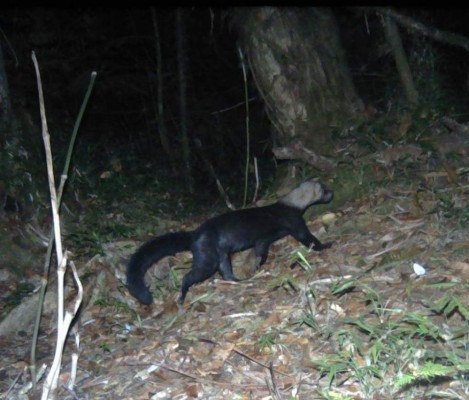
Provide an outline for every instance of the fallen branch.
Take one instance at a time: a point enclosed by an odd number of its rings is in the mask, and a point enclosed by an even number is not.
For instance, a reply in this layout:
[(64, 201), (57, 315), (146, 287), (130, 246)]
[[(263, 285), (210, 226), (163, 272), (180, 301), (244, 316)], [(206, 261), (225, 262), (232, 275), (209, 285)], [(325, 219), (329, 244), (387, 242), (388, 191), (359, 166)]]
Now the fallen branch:
[(272, 150), (276, 158), (281, 159), (287, 159), (300, 160), (320, 170), (327, 171), (332, 171), (335, 167), (335, 163), (329, 159), (323, 156), (317, 154), (313, 151), (305, 147), (301, 142), (298, 142), (289, 146), (279, 147), (273, 148)]
[(416, 31), (423, 35), (443, 43), (464, 48), (465, 50), (469, 51), (469, 39), (461, 35), (446, 31), (443, 31), (433, 27), (425, 25), (412, 18), (399, 13), (391, 8), (381, 7), (365, 7), (364, 11), (372, 10), (377, 12), (380, 14), (388, 16), (392, 18), (401, 25), (411, 30)]

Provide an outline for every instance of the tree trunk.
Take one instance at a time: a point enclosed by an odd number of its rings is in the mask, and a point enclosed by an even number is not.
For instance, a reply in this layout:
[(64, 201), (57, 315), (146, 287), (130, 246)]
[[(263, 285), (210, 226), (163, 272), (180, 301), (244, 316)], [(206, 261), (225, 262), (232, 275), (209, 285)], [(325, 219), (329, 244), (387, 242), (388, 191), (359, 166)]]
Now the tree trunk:
[(184, 10), (178, 7), (176, 15), (176, 42), (178, 66), (179, 94), (179, 111), (182, 148), (186, 186), (191, 193), (193, 192), (193, 179), (191, 169), (191, 158), (187, 124), (187, 92), (186, 69), (186, 60), (185, 31)]
[(8, 81), (4, 63), (3, 52), (1, 45), (0, 46), (0, 146), (3, 146), (8, 135), (11, 135), (11, 100), (10, 98)]
[(264, 7), (239, 11), (235, 19), (246, 47), (251, 69), (258, 88), (265, 101), (269, 117), (275, 128), (277, 143), (283, 145), (300, 141), (308, 148), (320, 150), (327, 141), (332, 127), (344, 127), (355, 115), (356, 111), (363, 108), (362, 102), (357, 95), (339, 39), (338, 28), (332, 12), (326, 8), (311, 8), (305, 9)]
[(156, 92), (156, 109), (157, 123), (160, 140), (164, 152), (169, 161), (173, 173), (177, 172), (176, 164), (170, 143), (168, 139), (168, 131), (166, 127), (164, 111), (164, 97), (163, 62), (161, 49), (159, 29), (156, 12), (154, 7), (151, 7), (151, 13), (153, 26), (155, 46), (156, 64), (157, 89)]
[(418, 101), (418, 93), (415, 87), (409, 65), (405, 53), (396, 23), (388, 16), (384, 16), (384, 29), (386, 38), (392, 50), (397, 68), (408, 100), (411, 106), (415, 106)]

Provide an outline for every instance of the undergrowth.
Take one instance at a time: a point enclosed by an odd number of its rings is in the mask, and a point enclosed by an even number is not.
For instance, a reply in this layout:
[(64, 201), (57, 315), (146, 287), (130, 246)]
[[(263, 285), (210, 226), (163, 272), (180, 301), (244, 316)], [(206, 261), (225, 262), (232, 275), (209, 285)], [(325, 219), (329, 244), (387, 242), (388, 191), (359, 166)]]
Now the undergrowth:
[[(301, 326), (311, 328), (331, 347), (323, 356), (310, 360), (320, 374), (327, 382), (327, 387), (322, 392), (322, 399), (349, 399), (356, 398), (342, 395), (341, 385), (345, 382), (355, 382), (364, 398), (391, 398), (397, 396), (404, 398), (456, 398), (450, 386), (445, 389), (432, 389), (432, 384), (444, 381), (457, 382), (464, 387), (465, 393), (469, 392), (469, 361), (467, 357), (469, 338), (469, 308), (459, 295), (468, 291), (469, 283), (448, 282), (423, 285), (421, 289), (424, 293), (435, 293), (436, 289), (441, 294), (436, 298), (414, 294), (409, 285), (406, 290), (410, 303), (418, 301), (421, 306), (417, 311), (414, 307), (393, 308), (389, 306), (389, 299), (376, 290), (370, 285), (362, 282), (359, 277), (339, 280), (331, 283), (329, 289), (332, 302), (337, 301), (342, 297), (358, 293), (364, 306), (357, 315), (342, 317), (338, 326), (331, 327), (318, 322), (314, 311), (308, 307), (303, 310), (303, 316), (296, 322)], [(313, 269), (305, 257), (304, 251), (295, 251), (294, 256), (307, 272)], [(320, 301), (313, 284), (306, 293), (313, 302)]]

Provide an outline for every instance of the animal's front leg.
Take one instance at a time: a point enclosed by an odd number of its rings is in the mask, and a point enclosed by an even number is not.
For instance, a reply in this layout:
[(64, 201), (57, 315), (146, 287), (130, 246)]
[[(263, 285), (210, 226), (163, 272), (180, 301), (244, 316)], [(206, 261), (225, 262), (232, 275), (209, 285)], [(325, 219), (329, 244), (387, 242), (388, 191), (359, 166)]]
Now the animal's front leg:
[[(316, 238), (315, 238), (317, 241), (313, 247), (312, 248), (313, 250), (318, 251), (319, 251), (330, 248), (335, 242), (330, 242), (322, 243)], [(314, 235), (313, 236), (314, 238)]]
[(305, 223), (297, 227), (296, 231), (292, 232), (291, 235), (297, 240), (307, 247), (311, 248), (316, 251), (319, 251), (330, 248), (335, 242), (330, 242), (322, 243), (310, 232)]

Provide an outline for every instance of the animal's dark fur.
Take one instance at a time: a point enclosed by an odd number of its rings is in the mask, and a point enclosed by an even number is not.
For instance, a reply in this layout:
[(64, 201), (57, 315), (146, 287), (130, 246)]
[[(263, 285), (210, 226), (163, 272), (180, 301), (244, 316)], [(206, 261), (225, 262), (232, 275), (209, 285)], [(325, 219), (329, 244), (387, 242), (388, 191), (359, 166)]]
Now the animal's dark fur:
[(322, 244), (307, 228), (302, 216), (306, 209), (314, 204), (329, 203), (333, 197), (333, 192), (320, 183), (311, 180), (305, 182), (275, 203), (269, 206), (233, 211), (210, 219), (194, 231), (170, 233), (157, 237), (143, 244), (131, 258), (127, 269), (127, 283), (129, 292), (143, 304), (152, 304), (153, 298), (144, 281), (145, 273), (151, 266), (162, 258), (183, 251), (191, 251), (193, 255), (192, 269), (183, 278), (179, 304), (183, 303), (189, 288), (193, 285), (202, 282), (219, 272), (225, 280), (237, 281), (232, 269), (231, 254), (253, 247), (260, 266), (266, 261), (270, 245), (281, 238), (290, 235), (307, 247), (312, 246), (313, 250), (319, 251), (330, 247), (332, 243)]

